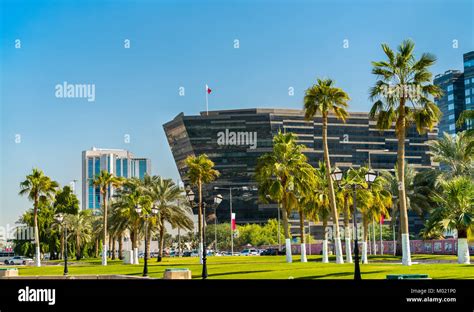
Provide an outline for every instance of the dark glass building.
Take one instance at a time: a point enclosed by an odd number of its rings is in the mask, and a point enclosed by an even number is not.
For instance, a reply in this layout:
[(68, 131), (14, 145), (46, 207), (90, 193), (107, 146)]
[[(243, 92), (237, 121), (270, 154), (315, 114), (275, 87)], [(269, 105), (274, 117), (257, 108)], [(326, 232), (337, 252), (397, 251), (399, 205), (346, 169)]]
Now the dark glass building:
[[(464, 64), (464, 84), (465, 100), (464, 102), (466, 110), (474, 110), (474, 51), (463, 54)], [(465, 127), (468, 129), (472, 129), (474, 126), (471, 121), (467, 121)]]
[[(163, 126), (173, 155), (183, 182), (188, 185), (185, 174), (187, 169), (184, 162), (187, 156), (205, 153), (215, 162), (215, 167), (221, 174), (217, 180), (205, 186), (204, 194), (208, 195), (207, 201), (212, 203), (212, 197), (218, 193), (223, 195), (224, 199), (217, 211), (218, 222), (228, 222), (230, 218), (228, 190), (214, 190), (214, 187), (239, 187), (246, 186), (245, 190), (233, 191), (233, 210), (236, 214), (236, 223), (264, 223), (270, 218), (277, 218), (276, 204), (265, 204), (258, 202), (254, 177), (254, 172), (258, 157), (272, 150), (272, 138), (280, 131), (294, 132), (298, 137), (298, 142), (307, 146), (304, 152), (313, 166), (317, 166), (318, 162), (323, 159), (321, 117), (310, 121), (305, 121), (303, 111), (287, 109), (256, 109), (245, 109), (204, 112), (197, 116), (186, 116), (182, 113)], [(370, 162), (372, 168), (393, 170), (397, 157), (397, 140), (394, 129), (381, 132), (377, 129), (374, 121), (369, 120), (368, 113), (352, 112), (345, 124), (333, 117), (329, 116), (328, 137), (331, 165), (344, 169), (366, 165)], [(420, 170), (431, 168), (435, 165), (431, 160), (426, 142), (437, 137), (437, 130), (420, 136), (414, 127), (408, 129), (406, 143), (406, 160)]]

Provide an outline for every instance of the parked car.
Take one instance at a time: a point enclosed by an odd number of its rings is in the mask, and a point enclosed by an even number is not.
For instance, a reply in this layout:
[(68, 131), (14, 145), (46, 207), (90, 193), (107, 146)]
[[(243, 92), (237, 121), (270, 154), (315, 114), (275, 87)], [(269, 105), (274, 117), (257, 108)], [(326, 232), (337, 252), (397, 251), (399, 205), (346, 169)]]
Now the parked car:
[(263, 256), (271, 256), (283, 254), (277, 249), (279, 248), (268, 248), (264, 250), (261, 254)]
[(6, 260), (5, 259), (5, 264), (14, 265), (26, 265), (32, 263), (33, 263), (33, 259), (31, 258), (20, 256), (15, 256), (11, 258)]
[(240, 252), (241, 257), (242, 256), (258, 256), (259, 254), (258, 250), (256, 249), (245, 249)]
[(191, 251), (184, 251), (182, 255), (184, 257), (190, 257), (192, 253)]

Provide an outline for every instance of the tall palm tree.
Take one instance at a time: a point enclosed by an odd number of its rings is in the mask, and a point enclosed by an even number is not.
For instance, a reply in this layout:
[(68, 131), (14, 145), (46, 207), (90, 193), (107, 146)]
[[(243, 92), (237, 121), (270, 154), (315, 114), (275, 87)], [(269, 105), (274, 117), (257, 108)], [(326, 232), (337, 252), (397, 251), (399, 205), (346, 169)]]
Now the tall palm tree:
[(185, 162), (188, 168), (186, 176), (190, 181), (192, 185), (197, 186), (199, 195), (198, 212), (198, 223), (199, 249), (200, 259), (202, 259), (203, 247), (203, 212), (202, 191), (203, 185), (211, 182), (215, 180), (220, 174), (218, 170), (214, 169), (214, 163), (206, 154), (202, 154), (197, 156), (191, 155), (186, 158)]
[(39, 234), (38, 223), (38, 208), (40, 203), (44, 203), (48, 202), (52, 200), (56, 192), (56, 188), (59, 186), (57, 182), (52, 180), (47, 176), (40, 170), (36, 168), (32, 169), (32, 173), (26, 176), (26, 180), (20, 183), (20, 190), (19, 195), (26, 195), (29, 200), (33, 201), (34, 226), (35, 238), (36, 254), (35, 258), (36, 266), (39, 267), (41, 266), (41, 259)]
[(473, 148), (474, 137), (468, 135), (467, 131), (462, 131), (453, 136), (447, 133), (444, 133), (443, 137), (437, 140), (429, 141), (428, 144), (434, 160), (447, 167), (447, 170), (443, 170), (442, 177), (444, 179), (462, 175), (472, 175), (474, 172), (474, 148)]
[(435, 63), (436, 59), (432, 54), (425, 53), (417, 60), (414, 55), (414, 43), (410, 40), (404, 40), (395, 53), (387, 44), (382, 44), (382, 48), (388, 60), (372, 62), (373, 67), (372, 72), (379, 79), (370, 90), (370, 99), (375, 101), (369, 115), (373, 119), (377, 119), (377, 127), (382, 130), (389, 129), (395, 124), (395, 129), (398, 140), (397, 161), (400, 181), (398, 193), (401, 221), (402, 250), (403, 254), (402, 261), (403, 265), (411, 265), (406, 194), (404, 179), (405, 155), (405, 139), (408, 126), (414, 123), (418, 132), (422, 133), (436, 125), (440, 118), (441, 112), (431, 98), (442, 96), (442, 90), (437, 86), (432, 84), (432, 74), (428, 68)]
[(458, 238), (458, 263), (463, 264), (469, 264), (470, 260), (468, 244), (468, 232), (474, 230), (474, 182), (470, 177), (461, 176), (448, 180), (440, 181), (441, 191), (432, 197), (439, 205), (432, 213), (430, 219), (432, 226), (440, 225), (444, 228), (457, 230)]
[(336, 204), (336, 200), (333, 182), (331, 176), (331, 167), (327, 137), (327, 127), (329, 114), (333, 114), (338, 119), (345, 121), (349, 115), (347, 111), (348, 104), (347, 103), (350, 99), (347, 93), (341, 89), (336, 87), (331, 79), (318, 79), (316, 84), (306, 90), (304, 100), (305, 118), (312, 121), (316, 115), (321, 114), (322, 118), (322, 136), (324, 156), (324, 160), (326, 167), (326, 178), (328, 182), (329, 192), (329, 199), (332, 212), (334, 241), (336, 252), (336, 263), (344, 263), (338, 221), (339, 216)]
[(148, 190), (148, 194), (157, 207), (159, 212), (158, 214), (159, 234), (159, 253), (157, 261), (162, 261), (166, 231), (165, 223), (169, 223), (173, 228), (178, 227), (185, 230), (193, 230), (193, 220), (188, 216), (192, 215), (192, 210), (179, 186), (174, 183), (171, 179), (163, 179), (162, 177), (158, 177)]
[(108, 201), (110, 193), (109, 192), (111, 188), (119, 186), (123, 183), (121, 178), (117, 177), (110, 173), (105, 170), (102, 170), (99, 175), (98, 174), (92, 182), (91, 182), (94, 186), (99, 187), (102, 199), (103, 219), (103, 238), (102, 261), (102, 265), (107, 266), (107, 254), (108, 238), (107, 234), (108, 208)]
[(304, 194), (308, 194), (311, 183), (314, 181), (314, 168), (307, 162), (307, 158), (302, 152), (304, 145), (300, 145), (296, 144), (296, 136), (292, 133), (283, 133), (279, 132), (273, 139), (273, 148), (272, 152), (264, 154), (257, 160), (256, 173), (256, 179), (259, 185), (259, 196), (262, 201), (266, 202), (268, 197), (273, 201), (281, 203), (282, 207), (282, 215), (285, 239), (286, 261), (292, 262), (290, 233), (288, 223), (288, 216), (292, 211), (298, 207), (298, 197)]
[(76, 249), (76, 260), (80, 260), (82, 256), (81, 248), (87, 243), (91, 241), (92, 237), (92, 225), (91, 210), (84, 210), (74, 215), (70, 214), (66, 215), (66, 225), (68, 228), (68, 235), (74, 238)]
[(328, 221), (331, 215), (331, 210), (329, 200), (329, 190), (327, 186), (326, 170), (326, 166), (323, 162), (319, 162), (318, 167), (315, 172), (316, 180), (319, 181), (318, 186), (314, 189), (313, 196), (311, 196), (310, 201), (307, 206), (306, 210), (306, 214), (309, 220), (316, 222), (322, 221), (323, 227), (322, 258), (323, 263), (329, 263), (328, 254), (328, 236), (327, 229)]
[[(53, 206), (55, 211), (54, 213), (77, 214), (79, 210), (79, 201), (77, 197), (73, 192), (70, 186), (65, 186), (61, 189), (59, 189), (55, 195)], [(60, 234), (60, 259), (62, 259), (64, 254), (64, 231), (60, 230), (61, 224), (54, 220), (53, 224)]]

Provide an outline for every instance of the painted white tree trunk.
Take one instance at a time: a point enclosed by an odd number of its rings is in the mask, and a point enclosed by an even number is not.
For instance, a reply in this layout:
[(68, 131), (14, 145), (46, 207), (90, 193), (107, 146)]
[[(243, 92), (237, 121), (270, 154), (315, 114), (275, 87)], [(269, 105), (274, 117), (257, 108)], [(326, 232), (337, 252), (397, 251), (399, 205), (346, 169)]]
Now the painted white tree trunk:
[(401, 234), (402, 242), (402, 264), (405, 265), (409, 266), (412, 264), (411, 261), (410, 245), (409, 238), (409, 234)]
[(107, 266), (107, 245), (105, 244), (103, 244), (102, 255), (102, 264), (103, 266)]
[(306, 248), (305, 244), (301, 244), (301, 262), (307, 262), (306, 252)]
[(203, 242), (199, 243), (198, 254), (200, 260), (200, 264), (203, 264), (203, 243), (201, 243)]
[(323, 240), (322, 246), (322, 250), (323, 254), (322, 261), (324, 263), (329, 263), (328, 258), (328, 242), (325, 238), (325, 240)]
[(138, 247), (134, 248), (134, 264), (139, 264), (139, 258)]
[(41, 260), (40, 247), (38, 246), (36, 246), (36, 255), (35, 262), (37, 263), (35, 263), (37, 267), (41, 267)]
[(368, 264), (368, 258), (367, 254), (368, 250), (368, 246), (367, 241), (363, 241), (362, 244), (362, 263), (364, 264)]
[(128, 250), (127, 252), (129, 255), (129, 260), (128, 258), (129, 264), (135, 264), (134, 252), (132, 248), (131, 250)]
[(346, 231), (345, 237), (346, 253), (346, 259), (347, 263), (353, 263), (352, 256), (351, 243), (351, 231), (350, 227), (348, 227), (344, 230)]
[(292, 263), (292, 258), (291, 245), (291, 241), (288, 237), (287, 239), (285, 239), (286, 258), (286, 262), (288, 263)]
[(343, 264), (344, 262), (342, 250), (342, 246), (341, 239), (340, 237), (336, 237), (334, 240), (336, 256), (336, 263), (339, 264)]
[(461, 264), (470, 264), (470, 257), (468, 245), (468, 240), (465, 238), (458, 238), (458, 263)]

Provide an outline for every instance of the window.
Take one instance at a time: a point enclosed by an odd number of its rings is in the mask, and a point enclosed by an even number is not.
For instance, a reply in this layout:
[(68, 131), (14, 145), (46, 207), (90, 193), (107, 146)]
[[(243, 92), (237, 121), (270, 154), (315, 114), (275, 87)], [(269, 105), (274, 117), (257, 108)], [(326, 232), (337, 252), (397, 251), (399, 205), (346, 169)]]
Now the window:
[(465, 96), (469, 96), (471, 93), (471, 89), (466, 89), (465, 92)]
[(464, 62), (464, 66), (465, 68), (470, 67), (474, 65), (474, 60), (469, 60)]
[(452, 115), (449, 115), (448, 119), (451, 120), (453, 120), (455, 116), (453, 115), (455, 114), (450, 114)]
[(448, 106), (448, 110), (454, 110), (454, 104), (449, 104)]
[(449, 95), (448, 96), (448, 101), (453, 101), (454, 100), (454, 96), (451, 94)]
[(469, 79), (465, 79), (465, 85), (467, 85), (471, 82), (470, 81)]
[(471, 99), (469, 97), (467, 98), (466, 98), (465, 102), (466, 104), (470, 104), (471, 103)]
[(450, 124), (449, 127), (449, 129), (450, 131), (455, 130), (455, 125), (454, 124)]
[(448, 85), (447, 90), (448, 92), (453, 91), (453, 85)]
[(472, 78), (471, 79), (471, 83), (474, 83), (474, 77)]

